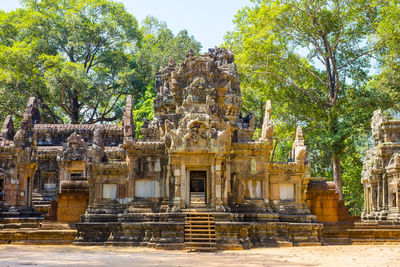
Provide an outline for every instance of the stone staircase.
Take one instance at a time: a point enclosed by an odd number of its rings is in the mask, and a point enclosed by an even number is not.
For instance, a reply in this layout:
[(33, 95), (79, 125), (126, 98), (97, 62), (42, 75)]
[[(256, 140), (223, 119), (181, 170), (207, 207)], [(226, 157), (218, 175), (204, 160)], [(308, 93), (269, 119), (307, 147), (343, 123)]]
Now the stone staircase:
[(342, 224), (325, 224), (322, 234), (325, 245), (336, 245), (355, 244), (353, 245), (362, 244), (400, 244), (400, 224), (381, 224), (373, 222), (368, 223), (364, 222), (356, 222), (350, 225)]
[(213, 215), (209, 213), (192, 212), (187, 214), (185, 218), (185, 249), (192, 251), (198, 251), (211, 252), (217, 250), (216, 242), (215, 219)]
[(56, 194), (54, 193), (39, 193), (35, 192), (33, 193), (32, 194), (32, 205), (36, 212), (42, 213), (43, 214), (47, 214), (49, 209), (51, 200), (57, 199)]

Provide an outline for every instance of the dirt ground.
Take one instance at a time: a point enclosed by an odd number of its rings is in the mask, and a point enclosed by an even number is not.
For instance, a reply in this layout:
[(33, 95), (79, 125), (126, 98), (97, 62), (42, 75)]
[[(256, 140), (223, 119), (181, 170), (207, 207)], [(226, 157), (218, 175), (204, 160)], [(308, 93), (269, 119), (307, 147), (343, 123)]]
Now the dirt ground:
[(142, 248), (96, 247), (64, 246), (0, 245), (0, 266), (109, 266), (113, 267), (128, 266), (252, 266), (333, 266), (337, 267), (358, 266), (400, 266), (400, 245), (380, 245), (303, 247), (281, 248), (266, 248), (237, 251), (224, 251), (213, 253), (203, 253), (179, 251), (164, 251)]

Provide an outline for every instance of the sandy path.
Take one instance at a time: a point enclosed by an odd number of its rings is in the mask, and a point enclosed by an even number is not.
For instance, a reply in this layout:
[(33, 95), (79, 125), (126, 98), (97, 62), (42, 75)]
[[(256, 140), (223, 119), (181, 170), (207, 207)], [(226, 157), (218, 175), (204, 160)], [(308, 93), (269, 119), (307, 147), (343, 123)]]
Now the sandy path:
[(267, 248), (238, 251), (226, 251), (214, 253), (190, 253), (182, 251), (164, 251), (142, 248), (91, 247), (69, 246), (54, 246), (0, 245), (0, 266), (109, 266), (113, 267), (126, 266), (250, 266), (333, 266), (337, 267), (358, 266), (400, 266), (400, 246), (389, 245), (371, 246), (373, 245), (351, 246), (294, 247), (290, 248)]

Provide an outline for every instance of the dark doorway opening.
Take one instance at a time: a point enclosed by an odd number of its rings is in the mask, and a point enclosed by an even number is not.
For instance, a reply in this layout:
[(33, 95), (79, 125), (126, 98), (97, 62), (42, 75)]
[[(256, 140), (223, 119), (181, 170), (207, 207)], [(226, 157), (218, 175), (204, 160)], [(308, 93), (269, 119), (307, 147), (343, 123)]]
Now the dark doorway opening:
[(191, 171), (190, 174), (190, 192), (205, 192), (206, 173), (206, 171)]
[(190, 171), (190, 204), (193, 206), (202, 206), (206, 204), (206, 182), (207, 172), (205, 171)]

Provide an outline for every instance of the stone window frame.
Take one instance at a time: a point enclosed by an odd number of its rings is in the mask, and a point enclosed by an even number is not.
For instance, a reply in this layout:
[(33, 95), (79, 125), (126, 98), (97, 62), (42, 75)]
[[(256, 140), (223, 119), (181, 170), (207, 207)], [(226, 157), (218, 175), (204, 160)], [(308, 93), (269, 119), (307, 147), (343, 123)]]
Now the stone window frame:
[(190, 207), (190, 172), (193, 171), (205, 171), (206, 173), (206, 185), (205, 194), (206, 194), (205, 198), (206, 202), (205, 204), (208, 208), (209, 207), (211, 206), (213, 202), (212, 197), (212, 190), (213, 180), (212, 182), (213, 177), (212, 176), (211, 165), (210, 165), (204, 164), (206, 165), (186, 165), (185, 168), (185, 189), (184, 187), (185, 195), (185, 199), (186, 207)]

